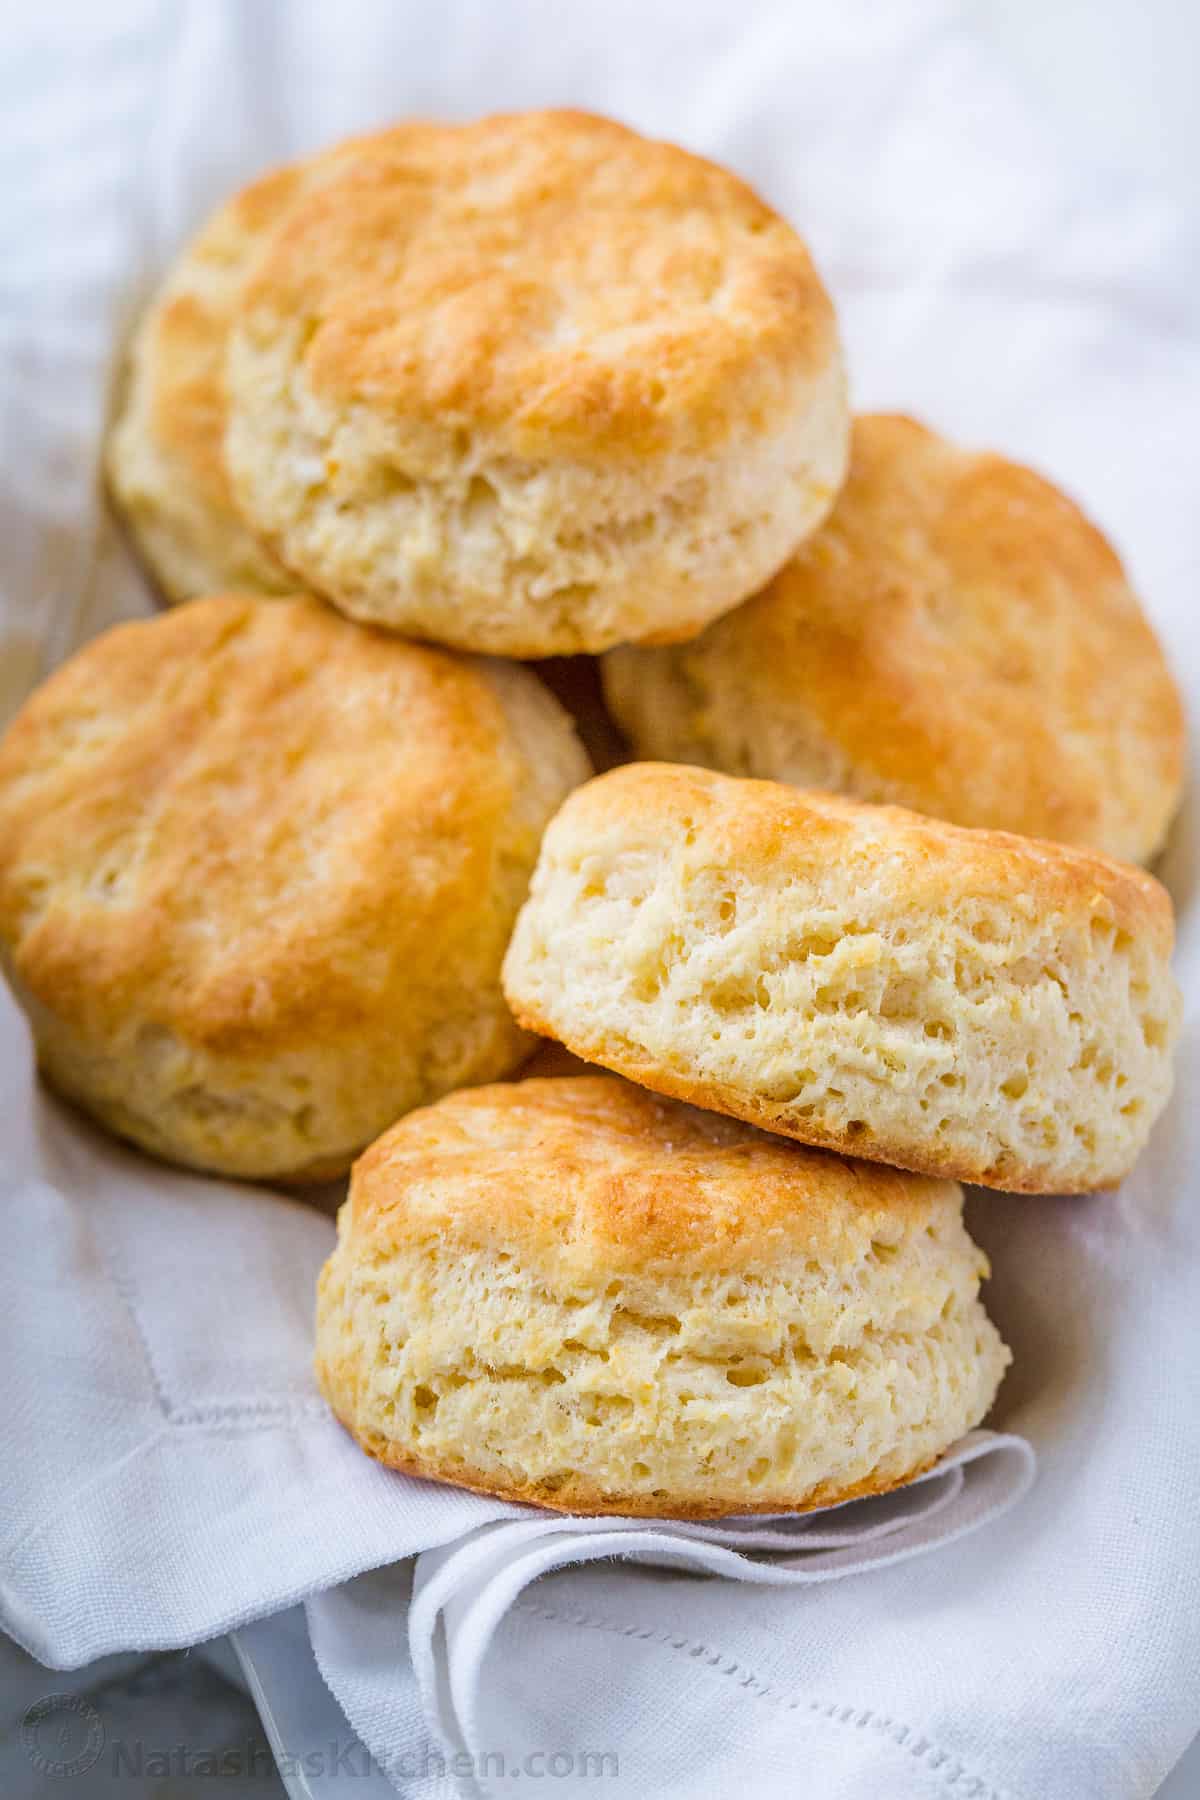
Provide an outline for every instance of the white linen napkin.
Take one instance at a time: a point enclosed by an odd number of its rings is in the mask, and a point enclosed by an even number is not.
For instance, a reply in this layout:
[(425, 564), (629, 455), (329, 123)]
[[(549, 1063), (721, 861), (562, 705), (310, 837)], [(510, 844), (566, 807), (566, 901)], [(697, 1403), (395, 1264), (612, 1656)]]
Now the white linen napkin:
[[(1021, 1437), (980, 1430), (969, 1434), (926, 1475), (891, 1495), (792, 1519), (745, 1518), (715, 1524), (531, 1517), (484, 1526), (417, 1559), (410, 1589), (407, 1572), (392, 1566), (311, 1598), (306, 1608), (317, 1663), (351, 1723), (382, 1769), (405, 1779), (404, 1793), (418, 1774), (409, 1707), (395, 1704), (398, 1677), (413, 1686), (438, 1743), (461, 1761), (464, 1791), (486, 1793), (490, 1760), (506, 1754), (479, 1729), (488, 1712), (483, 1673), (496, 1632), (515, 1607), (529, 1617), (555, 1617), (521, 1596), (531, 1583), (551, 1571), (614, 1560), (710, 1575), (766, 1587), (796, 1587), (825, 1582), (908, 1559), (965, 1535), (1012, 1507), (1026, 1492), (1035, 1473), (1032, 1449)], [(631, 1624), (612, 1627), (621, 1636), (653, 1639), (727, 1673), (725, 1653), (693, 1643), (676, 1632)], [(567, 1751), (567, 1722), (578, 1715), (574, 1701), (555, 1722), (560, 1748), (548, 1752), (576, 1763), (561, 1773), (589, 1777), (583, 1740)], [(626, 1759), (624, 1793), (660, 1793), (665, 1771), (631, 1768)], [(606, 1768), (593, 1771), (614, 1780), (621, 1775), (619, 1748)], [(623, 1722), (615, 1716), (606, 1722), (613, 1745), (622, 1743)], [(407, 1615), (407, 1643), (397, 1642)]]
[[(250, 1188), (183, 1177), (116, 1147), (34, 1090), (22, 1025), (0, 1007), (0, 1156), (8, 1232), (0, 1279), (6, 1402), (0, 1415), (0, 1623), (46, 1661), (69, 1666), (111, 1649), (191, 1642), (306, 1597), (315, 1651), (355, 1727), (381, 1756), (409, 1740), (419, 1710), (449, 1748), (527, 1758), (594, 1747), (619, 1754), (620, 1774), (564, 1773), (555, 1791), (624, 1794), (992, 1795), (1131, 1800), (1149, 1794), (1200, 1724), (1200, 1417), (1195, 1396), (1200, 1236), (1193, 1115), (1200, 960), (1193, 808), (1163, 870), (1181, 911), (1180, 976), (1190, 997), (1177, 1103), (1120, 1195), (1058, 1201), (981, 1197), (970, 1222), (997, 1269), (987, 1302), (1017, 1356), (993, 1421), (1006, 1436), (919, 1488), (787, 1531), (803, 1548), (761, 1551), (737, 1525), (717, 1532), (552, 1519), (387, 1474), (364, 1460), (324, 1412), (308, 1377), (312, 1282), (333, 1230), (320, 1212)], [(1167, 206), (1114, 180), (1098, 188), (1010, 93), (947, 0), (811, 9), (769, 4), (445, 0), (436, 8), (344, 0), (114, 0), (105, 8), (60, 1), (7, 21), (0, 94), (0, 698), (10, 699), (82, 637), (150, 602), (94, 490), (114, 340), (173, 247), (228, 188), (266, 163), (408, 112), (460, 115), (524, 104), (589, 104), (735, 164), (806, 230), (840, 306), (859, 405), (907, 406), (953, 434), (1027, 457), (1083, 495), (1122, 547), (1196, 706), (1200, 681), (1193, 589), (1200, 553), (1192, 458), (1200, 394), (1200, 345), (1189, 309), (1200, 261)], [(1019, 1507), (1029, 1465), (1015, 1437), (1036, 1445), (1042, 1475)], [(855, 1542), (821, 1549), (815, 1535), (850, 1528)], [(696, 1580), (717, 1565), (740, 1581)]]

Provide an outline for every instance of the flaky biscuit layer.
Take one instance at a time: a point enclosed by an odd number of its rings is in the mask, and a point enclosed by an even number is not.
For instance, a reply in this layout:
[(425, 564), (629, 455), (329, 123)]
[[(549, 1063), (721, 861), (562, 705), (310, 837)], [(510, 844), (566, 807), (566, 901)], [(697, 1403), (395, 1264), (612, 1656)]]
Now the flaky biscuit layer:
[(1036, 1193), (1112, 1186), (1128, 1171), (1168, 1098), (1181, 1007), (1170, 969), (1174, 917), (1166, 891), (1143, 871), (1058, 844), (954, 827), (907, 812), (676, 765), (632, 764), (591, 781), (568, 800), (547, 831), (536, 873), (505, 961), (504, 987), (520, 1021), (584, 1057), (651, 1087), (809, 1142), (937, 1175)]

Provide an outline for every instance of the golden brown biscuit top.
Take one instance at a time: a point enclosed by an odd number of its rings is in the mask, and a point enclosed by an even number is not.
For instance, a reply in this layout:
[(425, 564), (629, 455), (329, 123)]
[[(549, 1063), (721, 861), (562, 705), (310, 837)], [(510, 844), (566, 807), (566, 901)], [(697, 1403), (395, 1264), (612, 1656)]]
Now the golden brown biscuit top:
[(1137, 934), (1163, 956), (1170, 956), (1175, 922), (1170, 896), (1160, 882), (1138, 868), (1086, 850), (1008, 833), (960, 827), (892, 806), (877, 806), (822, 792), (800, 790), (776, 782), (734, 778), (683, 764), (629, 764), (596, 777), (570, 794), (548, 830), (542, 860), (586, 856), (594, 851), (634, 857), (640, 849), (674, 852), (680, 882), (724, 871), (733, 885), (761, 883), (777, 895), (794, 883), (802, 907), (805, 883), (819, 885), (823, 872), (834, 870), (841, 885), (862, 890), (863, 918), (881, 920), (899, 912), (938, 915), (959, 902), (992, 901), (1027, 919), (1054, 914), (1064, 931)]
[(342, 406), (360, 405), (410, 425), (485, 431), (518, 456), (565, 450), (583, 457), (700, 449), (741, 429), (753, 433), (794, 403), (794, 384), (837, 354), (833, 312), (801, 240), (745, 184), (721, 168), (609, 121), (581, 113), (551, 111), (492, 117), (470, 125), (415, 124), (399, 127), (298, 204), (276, 233), (243, 294), (242, 324), (252, 344), (294, 330), (304, 375), (317, 395)]
[(855, 420), (849, 478), (828, 521), (758, 597), (713, 629), (711, 651), (721, 658), (722, 678), (750, 684), (764, 704), (785, 715), (795, 692), (816, 729), (890, 798), (916, 797), (929, 811), (1141, 855), (1147, 836), (1146, 809), (1164, 821), (1182, 774), (1186, 730), (1181, 701), (1159, 645), (1108, 542), (1067, 497), (1030, 470), (995, 455), (963, 452), (909, 418), (879, 414)]
[(379, 1012), (379, 995), (419, 965), (425, 985), (436, 980), (437, 958), (476, 953), (478, 932), (494, 931), (501, 952), (506, 923), (487, 911), (499, 864), (536, 852), (536, 830), (517, 790), (529, 781), (486, 666), (351, 624), (307, 597), (268, 601), (230, 595), (190, 602), (167, 615), (113, 629), (78, 652), (30, 698), (0, 744), (0, 937), (19, 979), (43, 1003), (101, 1037), (122, 1017), (148, 1018), (207, 1048), (239, 1052), (356, 1027)]
[(654, 1095), (613, 1076), (529, 1080), (460, 1091), (399, 1121), (354, 1166), (349, 1203), (354, 1238), (362, 1251), (434, 1239), (510, 1253), (585, 1281), (598, 1274), (661, 1270), (720, 1275), (809, 1255), (847, 1266), (880, 1242), (895, 1244), (905, 1233), (957, 1212), (962, 1196), (955, 1183), (924, 1178), (783, 1142), (740, 1122)]

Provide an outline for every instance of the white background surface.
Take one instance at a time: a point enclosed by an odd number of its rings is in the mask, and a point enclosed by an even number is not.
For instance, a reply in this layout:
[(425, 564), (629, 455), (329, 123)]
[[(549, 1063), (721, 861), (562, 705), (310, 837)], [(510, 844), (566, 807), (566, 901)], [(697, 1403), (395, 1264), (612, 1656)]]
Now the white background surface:
[(1200, 9), (1189, 0), (966, 0), (966, 9), (979, 36), (1000, 51), (1014, 78), (1025, 85), (1041, 111), (1057, 115), (1076, 152), (1093, 164), (1100, 179), (1105, 170), (1120, 171), (1172, 192), (1195, 218), (1200, 189), (1200, 115), (1197, 108), (1197, 85), (1200, 78)]

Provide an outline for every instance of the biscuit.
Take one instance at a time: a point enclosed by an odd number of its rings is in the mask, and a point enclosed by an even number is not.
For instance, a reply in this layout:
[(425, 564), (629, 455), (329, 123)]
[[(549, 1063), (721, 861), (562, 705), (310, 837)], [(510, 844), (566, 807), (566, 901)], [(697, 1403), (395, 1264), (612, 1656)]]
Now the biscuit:
[(226, 457), (239, 509), (290, 568), (352, 616), (463, 648), (530, 658), (687, 637), (757, 589), (826, 513), (844, 472), (849, 427), (834, 312), (798, 236), (729, 172), (603, 119), (563, 111), (396, 128), (382, 153), (350, 158), (289, 210), (242, 289), (230, 345)]
[(228, 332), (239, 284), (271, 224), (281, 216), (303, 186), (305, 171), (296, 165), (273, 172), (242, 191), (215, 213), (176, 261), (143, 316), (132, 343), (124, 388), (106, 448), (108, 486), (152, 575), (168, 599), (177, 601), (227, 588), (277, 593), (294, 591), (296, 583), (239, 518), (229, 490), (223, 455), (225, 416), (223, 373)]
[(1159, 646), (1110, 545), (1069, 500), (1034, 473), (996, 456), (965, 453), (907, 417), (865, 416), (854, 422), (850, 476), (828, 520), (760, 594), (684, 648), (614, 651), (604, 662), (608, 703), (638, 755), (843, 792), (874, 802), (900, 804), (963, 825), (1008, 830), (1091, 847), (1127, 860), (1146, 861), (1160, 848), (1181, 790), (1185, 732), (1181, 700)]
[(923, 1470), (987, 1412), (1010, 1357), (977, 1297), (987, 1261), (965, 1232), (958, 1185), (838, 1159), (594, 1074), (580, 1079), (534, 1080), (461, 1092), (400, 1122), (357, 1162), (339, 1222), (339, 1242), (319, 1281), (316, 1370), (330, 1406), (368, 1453), (400, 1470), (559, 1510), (696, 1517), (804, 1510), (887, 1490)]
[(387, 134), (350, 139), (314, 159), (269, 171), (217, 210), (176, 260), (143, 315), (133, 339), (119, 403), (106, 445), (106, 472), (111, 493), (151, 574), (168, 600), (177, 601), (229, 589), (282, 594), (295, 592), (297, 583), (240, 518), (230, 492), (223, 447), (226, 423), (224, 372), (229, 334), (241, 283), (268, 236), (300, 194), (324, 178), (342, 157), (366, 153)]
[(1129, 1169), (1168, 1099), (1180, 1001), (1169, 968), (1174, 922), (1167, 892), (1143, 871), (1062, 845), (951, 826), (903, 811), (677, 765), (633, 764), (595, 779), (571, 796), (551, 825), (505, 962), (504, 986), (518, 1019), (579, 1055), (653, 1088), (820, 1146), (939, 1176), (1028, 1192), (1091, 1190), (1116, 1184)]
[(85, 647), (32, 696), (0, 744), (0, 952), (50, 1083), (119, 1135), (173, 1162), (238, 1176), (312, 1181), (332, 1177), (398, 1115), (460, 1084), (502, 1076), (533, 1047), (513, 1022), (500, 990), (499, 966), (547, 818), (588, 766), (563, 712), (528, 670), (433, 650), (351, 624), (312, 599), (229, 596), (193, 601), (152, 620), (120, 626)]

